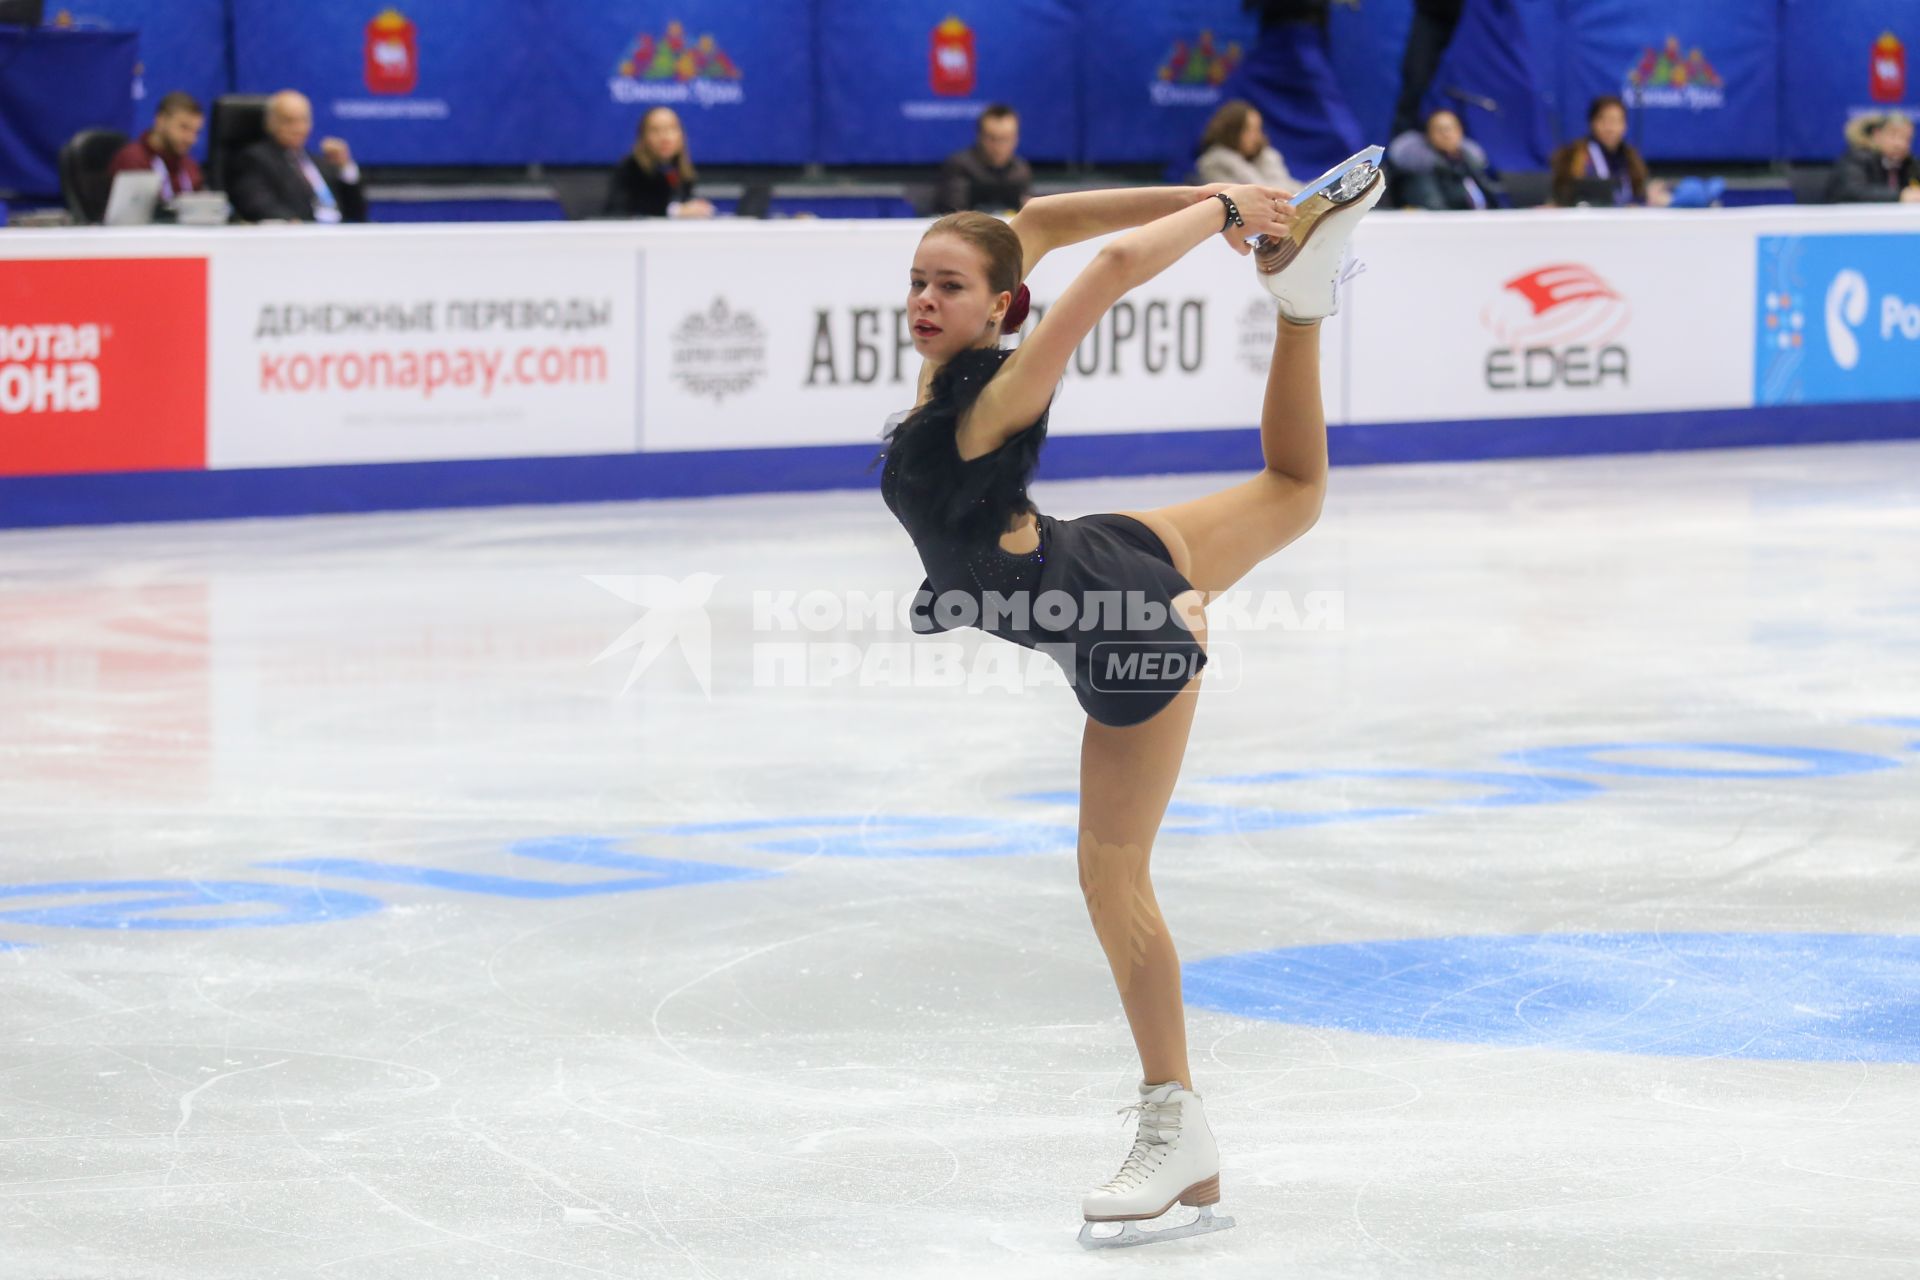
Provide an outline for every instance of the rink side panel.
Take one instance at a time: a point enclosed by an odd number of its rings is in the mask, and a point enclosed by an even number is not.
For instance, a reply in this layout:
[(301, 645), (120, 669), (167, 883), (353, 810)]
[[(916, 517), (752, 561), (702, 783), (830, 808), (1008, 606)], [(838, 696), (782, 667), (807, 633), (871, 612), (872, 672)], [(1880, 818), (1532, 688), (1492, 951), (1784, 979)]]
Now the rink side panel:
[[(920, 364), (906, 326), (905, 268), (926, 225), (916, 220), (762, 222), (63, 229), (0, 236), (0, 528), (872, 488), (883, 423), (913, 400)], [(1356, 465), (1920, 438), (1920, 229), (1904, 209), (1835, 206), (1716, 210), (1543, 210), (1469, 216), (1394, 214), (1362, 223), (1335, 314), (1320, 328), (1320, 385), (1334, 463)], [(1261, 465), (1255, 424), (1275, 343), (1276, 307), (1238, 255), (1204, 246), (1118, 300), (1074, 350), (1056, 393), (1041, 479), (1252, 470)], [(1033, 329), (1102, 246), (1094, 240), (1051, 253), (1030, 272)]]
[[(0, 478), (0, 527), (31, 527), (607, 501), (878, 488), (874, 445), (779, 449), (690, 451), (574, 457)], [(1920, 402), (1882, 402), (1595, 417), (1352, 425), (1330, 429), (1333, 464), (1343, 466), (1920, 439)], [(1256, 427), (1215, 430), (1059, 436), (1049, 441), (1037, 475), (1041, 481), (1100, 477), (1247, 471), (1261, 466)]]

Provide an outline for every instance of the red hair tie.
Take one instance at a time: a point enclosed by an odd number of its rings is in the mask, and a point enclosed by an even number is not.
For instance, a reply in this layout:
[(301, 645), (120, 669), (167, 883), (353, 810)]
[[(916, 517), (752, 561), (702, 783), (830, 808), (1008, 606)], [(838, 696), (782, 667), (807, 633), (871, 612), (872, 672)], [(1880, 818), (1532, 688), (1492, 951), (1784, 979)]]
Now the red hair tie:
[(1019, 330), (1028, 316), (1030, 308), (1030, 293), (1026, 284), (1020, 283), (1003, 318), (1001, 329), (1004, 334), (1010, 334)]

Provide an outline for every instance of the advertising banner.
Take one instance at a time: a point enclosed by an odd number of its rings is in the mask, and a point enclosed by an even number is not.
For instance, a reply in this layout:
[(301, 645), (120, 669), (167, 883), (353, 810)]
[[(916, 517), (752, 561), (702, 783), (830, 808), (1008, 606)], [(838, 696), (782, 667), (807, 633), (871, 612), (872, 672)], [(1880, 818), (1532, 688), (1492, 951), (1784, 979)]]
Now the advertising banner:
[(1761, 236), (1758, 248), (1758, 303), (1756, 311), (1754, 400), (1759, 405), (1920, 400), (1920, 235), (1856, 235)]
[(170, 259), (50, 259), (7, 262), (0, 272), (0, 476), (191, 469), (204, 465), (207, 361), (207, 263), (203, 258)]
[(549, 6), (540, 41), (550, 68), (540, 88), (540, 158), (549, 163), (612, 165), (633, 146), (640, 118), (653, 106), (670, 106), (681, 117), (693, 163), (803, 164), (812, 159), (814, 124), (814, 0), (758, 0), (750, 6), (724, 0), (681, 0), (669, 6), (636, 6), (611, 0), (578, 0)]
[[(888, 416), (913, 404), (921, 362), (910, 341), (906, 308), (908, 272), (922, 226), (817, 229), (804, 252), (783, 258), (778, 289), (765, 288), (765, 262), (719, 236), (645, 253), (643, 307), (646, 315), (643, 448), (649, 451), (769, 447), (873, 441), (876, 449)], [(1050, 432), (1062, 434), (1245, 427), (1258, 423), (1276, 321), (1274, 305), (1257, 283), (1251, 261), (1210, 242), (1120, 302), (1080, 344), (1056, 396)], [(1049, 254), (1029, 278), (1034, 307), (1027, 329), (1044, 322), (1047, 307), (1091, 260), (1100, 241)], [(1323, 359), (1329, 419), (1340, 417), (1341, 325), (1336, 321), (1323, 329)]]
[(338, 252), (300, 254), (282, 246), (234, 247), (215, 263), (208, 463), (213, 468), (614, 453), (635, 449), (636, 254), (628, 247), (442, 235), (359, 243)]
[(899, 0), (883, 6), (860, 0), (819, 0), (818, 79), (820, 90), (817, 159), (826, 164), (931, 164), (972, 143), (978, 113), (996, 99), (1016, 105), (1021, 113), (1020, 153), (1031, 160), (1060, 162), (1075, 158), (1080, 139), (1079, 97), (1073, 71), (1081, 27), (1079, 5), (1068, 0)]
[(1705, 220), (1670, 214), (1656, 229), (1562, 213), (1557, 219), (1508, 224), (1490, 218), (1469, 225), (1447, 215), (1362, 229), (1355, 246), (1368, 268), (1355, 282), (1351, 339), (1356, 357), (1348, 407), (1355, 422), (1407, 422), (1647, 412), (1742, 406), (1750, 400), (1752, 346), (1747, 336), (1752, 276), (1751, 239)]
[(1776, 156), (1779, 138), (1780, 6), (1770, 0), (1701, 0), (1679, 7), (1666, 0), (1568, 0), (1565, 11), (1563, 137), (1576, 138), (1585, 134), (1587, 106), (1593, 97), (1611, 93), (1627, 102), (1630, 140), (1650, 159), (1768, 160)]
[(1210, 118), (1225, 99), (1223, 84), (1244, 57), (1257, 33), (1255, 23), (1238, 0), (1116, 0), (1108, 4), (1083, 7), (1077, 53), (1085, 99), (1083, 158), (1089, 162), (1162, 162), (1179, 159), (1192, 164), (1197, 142)]
[(1785, 156), (1799, 160), (1836, 159), (1846, 150), (1844, 130), (1851, 117), (1897, 110), (1920, 112), (1920, 5), (1911, 0), (1783, 0), (1783, 96), (1792, 108), (1783, 114), (1781, 149)]
[(547, 80), (542, 6), (499, 0), (357, 0), (319, 5), (292, 5), (273, 0), (232, 0), (237, 88), (255, 94), (296, 87), (313, 101), (314, 141), (331, 134), (345, 138), (362, 164), (521, 163), (547, 159), (538, 115)]

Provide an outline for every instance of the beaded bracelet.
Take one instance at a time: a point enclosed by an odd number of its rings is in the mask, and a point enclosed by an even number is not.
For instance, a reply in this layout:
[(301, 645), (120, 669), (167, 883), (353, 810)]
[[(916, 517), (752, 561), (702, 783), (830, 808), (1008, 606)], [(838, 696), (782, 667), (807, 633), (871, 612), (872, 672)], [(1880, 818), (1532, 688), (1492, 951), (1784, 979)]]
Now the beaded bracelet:
[(1234, 226), (1244, 227), (1245, 223), (1231, 198), (1223, 193), (1216, 193), (1216, 198), (1222, 202), (1225, 207), (1226, 217), (1222, 228), (1223, 232)]

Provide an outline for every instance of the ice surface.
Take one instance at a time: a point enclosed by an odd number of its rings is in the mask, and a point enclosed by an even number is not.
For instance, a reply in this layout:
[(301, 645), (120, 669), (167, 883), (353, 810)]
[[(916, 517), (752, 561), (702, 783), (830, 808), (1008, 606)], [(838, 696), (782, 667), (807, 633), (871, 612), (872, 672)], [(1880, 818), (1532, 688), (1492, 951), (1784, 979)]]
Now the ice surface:
[[(9, 1277), (622, 1277), (1249, 1276), (1910, 1276), (1920, 1252), (1920, 976), (1908, 964), (1920, 906), (1920, 445), (1890, 445), (1339, 471), (1321, 527), (1248, 580), (1337, 626), (1239, 631), (1237, 677), (1203, 696), (1175, 808), (1155, 853), (1159, 893), (1188, 965), (1257, 977), (1190, 1018), (1195, 1071), (1222, 1147), (1225, 1233), (1100, 1256), (1076, 1246), (1078, 1196), (1118, 1168), (1138, 1065), (1077, 889), (1071, 846), (1080, 714), (1068, 690), (754, 683), (755, 643), (918, 644), (900, 632), (754, 633), (753, 591), (912, 591), (921, 572), (874, 493), (0, 534), (0, 1129), (0, 1274)], [(1177, 502), (1234, 478), (1039, 483), (1036, 498), (1059, 516)], [(709, 586), (710, 698), (677, 639), (623, 692), (649, 616), (692, 617)], [(1730, 935), (1707, 962), (1691, 936)]]

